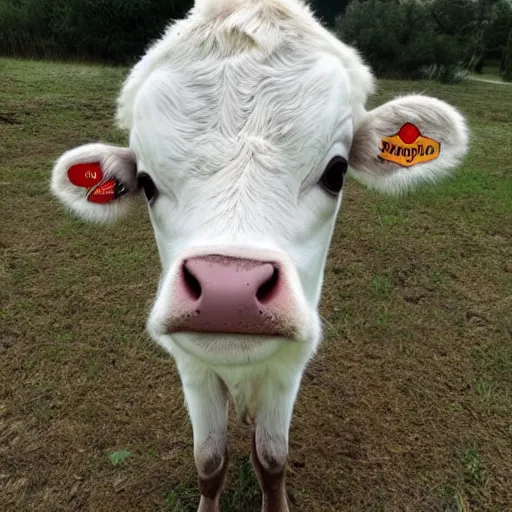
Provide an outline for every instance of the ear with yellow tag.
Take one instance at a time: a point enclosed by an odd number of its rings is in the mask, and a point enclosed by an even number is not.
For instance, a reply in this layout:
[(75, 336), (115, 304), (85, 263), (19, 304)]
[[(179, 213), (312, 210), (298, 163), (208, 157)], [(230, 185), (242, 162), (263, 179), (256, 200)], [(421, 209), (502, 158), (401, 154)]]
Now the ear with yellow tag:
[(390, 137), (383, 137), (380, 152), (380, 158), (387, 161), (392, 162), (403, 167), (409, 167), (437, 159), (440, 155), (440, 143), (433, 139), (423, 136), (418, 128), (411, 123), (405, 123), (396, 134)]
[(468, 149), (468, 132), (465, 119), (455, 108), (440, 100), (424, 96), (406, 96), (389, 102), (367, 113), (360, 125), (356, 130), (351, 150), (349, 162), (351, 173), (360, 181), (369, 187), (384, 192), (394, 194), (405, 191), (423, 182), (434, 182), (446, 175), (459, 164)]

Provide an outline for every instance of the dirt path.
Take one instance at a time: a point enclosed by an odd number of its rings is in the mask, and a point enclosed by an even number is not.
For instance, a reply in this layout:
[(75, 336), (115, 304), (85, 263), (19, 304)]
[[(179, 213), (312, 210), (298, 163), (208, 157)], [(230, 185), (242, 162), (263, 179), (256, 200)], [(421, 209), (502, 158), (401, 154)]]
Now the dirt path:
[(508, 86), (512, 85), (512, 82), (509, 82), (494, 80), (485, 79), (472, 76), (469, 76), (468, 79), (475, 81), (483, 82), (486, 83), (504, 85), (508, 85)]

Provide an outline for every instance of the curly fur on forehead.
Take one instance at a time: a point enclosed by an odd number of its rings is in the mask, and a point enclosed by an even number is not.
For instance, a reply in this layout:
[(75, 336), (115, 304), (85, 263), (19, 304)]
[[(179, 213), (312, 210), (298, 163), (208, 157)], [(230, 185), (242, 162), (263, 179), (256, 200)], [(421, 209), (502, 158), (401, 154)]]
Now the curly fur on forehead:
[[(288, 60), (271, 57), (260, 63), (246, 54), (235, 61), (229, 60), (205, 67), (204, 61), (177, 68), (171, 65), (158, 69), (142, 87), (134, 107), (134, 123), (132, 127), (132, 144), (139, 157), (153, 169), (179, 169), (183, 175), (212, 175), (223, 169), (246, 167), (253, 161), (255, 168), (280, 169), (293, 169), (296, 176), (303, 177), (315, 167), (333, 142), (340, 139), (339, 130), (352, 114), (348, 100), (348, 80), (344, 69), (336, 66), (333, 56), (318, 56), (313, 53)], [(350, 141), (344, 140), (347, 151)]]
[[(153, 71), (167, 65), (183, 69), (201, 62), (206, 74), (227, 59), (235, 60), (244, 55), (243, 65), (250, 66), (252, 62), (261, 62), (270, 57), (276, 65), (281, 61), (290, 61), (293, 55), (295, 63), (302, 57), (310, 61), (312, 55), (331, 55), (337, 58), (348, 75), (351, 91), (340, 91), (340, 94), (349, 94), (356, 125), (364, 112), (364, 105), (368, 95), (373, 91), (373, 78), (371, 72), (363, 63), (357, 52), (339, 41), (319, 24), (305, 5), (297, 0), (204, 0), (197, 2), (187, 18), (171, 25), (161, 39), (153, 45), (131, 72), (118, 99), (117, 117), (119, 126), (126, 129), (132, 129), (135, 100), (141, 88)], [(301, 80), (300, 73), (304, 71), (299, 64), (295, 79)], [(258, 80), (259, 76), (255, 74), (252, 80)]]

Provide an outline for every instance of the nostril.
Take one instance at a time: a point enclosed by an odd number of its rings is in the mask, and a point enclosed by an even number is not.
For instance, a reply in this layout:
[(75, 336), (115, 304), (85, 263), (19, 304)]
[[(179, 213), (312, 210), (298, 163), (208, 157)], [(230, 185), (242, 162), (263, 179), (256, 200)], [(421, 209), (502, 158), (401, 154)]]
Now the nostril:
[(183, 278), (185, 286), (190, 295), (194, 300), (198, 300), (201, 296), (202, 290), (200, 283), (196, 277), (191, 273), (187, 267), (186, 261), (183, 266)]
[(269, 302), (273, 297), (277, 288), (277, 284), (279, 280), (279, 272), (276, 266), (274, 266), (274, 270), (272, 276), (259, 287), (256, 294), (256, 297), (259, 302), (264, 304)]

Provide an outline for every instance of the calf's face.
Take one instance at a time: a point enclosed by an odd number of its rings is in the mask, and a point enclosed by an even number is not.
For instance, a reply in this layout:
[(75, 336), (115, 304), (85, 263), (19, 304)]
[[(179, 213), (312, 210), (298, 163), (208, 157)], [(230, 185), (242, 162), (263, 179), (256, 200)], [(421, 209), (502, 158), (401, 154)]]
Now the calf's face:
[(135, 90), (129, 78), (119, 100), (119, 117), (131, 135), (128, 149), (92, 143), (67, 152), (58, 160), (53, 171), (52, 190), (66, 205), (90, 220), (112, 221), (128, 213), (131, 202), (145, 195), (162, 264), (161, 280), (147, 326), (151, 336), (172, 353), (175, 346), (204, 360), (219, 363), (250, 363), (269, 357), (284, 343), (302, 343), (314, 349), (320, 338), (320, 323), (317, 311), (327, 254), (348, 166), (356, 178), (371, 187), (394, 194), (423, 181), (433, 181), (455, 165), (466, 151), (467, 137), (464, 120), (453, 108), (441, 101), (421, 96), (402, 97), (367, 113), (355, 92), (358, 85), (335, 52), (298, 44), (285, 54), (259, 60), (251, 54), (221, 61), (210, 58), (165, 60), (145, 74), (144, 81), (139, 80), (141, 61), (130, 79), (139, 81)]
[(243, 63), (213, 67), (205, 73), (203, 62), (189, 64), (185, 72), (169, 67), (155, 73), (140, 90), (133, 113), (130, 141), (143, 182), (162, 263), (162, 280), (149, 322), (150, 332), (165, 345), (167, 335), (184, 348), (202, 357), (226, 360), (252, 360), (269, 355), (283, 340), (317, 343), (320, 331), (317, 308), (326, 256), (335, 218), (340, 202), (353, 134), (353, 126), (349, 96), (340, 92), (348, 89), (348, 79), (344, 70), (333, 58), (326, 57), (310, 66), (303, 80), (297, 80), (293, 62), (273, 67), (264, 66), (248, 77)]

